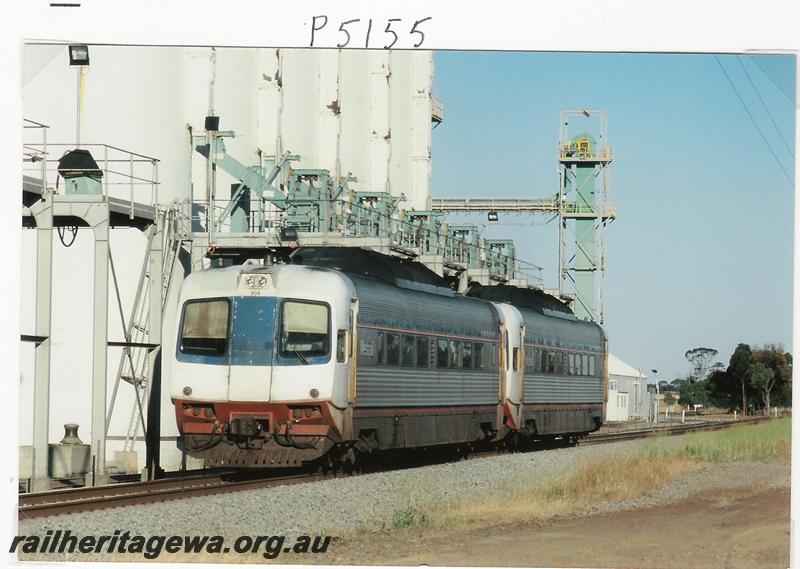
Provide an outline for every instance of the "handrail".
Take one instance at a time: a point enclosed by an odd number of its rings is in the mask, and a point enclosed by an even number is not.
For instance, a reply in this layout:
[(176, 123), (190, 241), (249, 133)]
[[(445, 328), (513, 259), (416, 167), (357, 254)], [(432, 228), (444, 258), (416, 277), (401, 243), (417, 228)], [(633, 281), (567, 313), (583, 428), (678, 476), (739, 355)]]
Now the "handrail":
[[(417, 224), (387, 216), (386, 212), (343, 199), (332, 199), (315, 202), (323, 209), (327, 203), (328, 218), (309, 218), (309, 229), (300, 232), (323, 233), (342, 238), (387, 237), (392, 245), (416, 249), (419, 255), (442, 255), (446, 262), (454, 262), (471, 269), (486, 268), (492, 275), (506, 279), (526, 279), (540, 286), (543, 282), (540, 266), (520, 260), (515, 253), (509, 254), (496, 250), (485, 244), (481, 238), (474, 242), (465, 240), (449, 234), (447, 225), (439, 222), (428, 226)], [(253, 230), (253, 235), (263, 238), (283, 226), (288, 212), (277, 211), (251, 212), (248, 226)], [(177, 220), (184, 233), (192, 233), (191, 228), (197, 224), (204, 226), (207, 221), (207, 211), (187, 212), (188, 203), (178, 207)], [(214, 212), (223, 210), (230, 200), (222, 198), (213, 201)], [(255, 219), (257, 212), (265, 225), (266, 231), (256, 231), (258, 224)], [(208, 209), (208, 199), (192, 203)], [(290, 199), (287, 203), (290, 210), (293, 204)], [(229, 220), (222, 228), (230, 227)], [(309, 205), (304, 201), (301, 205)]]
[[(103, 143), (81, 143), (80, 149), (89, 150), (93, 154), (97, 167), (103, 178), (97, 191), (104, 196), (119, 198), (129, 202), (129, 217), (135, 217), (134, 204), (139, 203), (156, 207), (158, 203), (158, 188), (160, 184), (158, 180), (158, 159), (141, 153), (133, 152), (117, 146)], [(54, 157), (64, 150), (76, 149), (75, 143), (52, 143), (47, 141), (48, 126), (24, 118), (24, 128), (41, 130), (40, 140), (31, 141), (35, 135), (27, 135), (23, 143), (23, 174), (41, 179), (43, 189), (58, 187), (58, 178), (70, 172), (86, 172), (83, 168), (58, 169), (59, 158)], [(151, 188), (146, 198), (141, 193), (144, 188)], [(119, 187), (126, 187), (130, 190), (125, 194), (120, 193)], [(125, 171), (120, 169), (120, 164), (124, 164)], [(114, 196), (109, 191), (114, 189)]]

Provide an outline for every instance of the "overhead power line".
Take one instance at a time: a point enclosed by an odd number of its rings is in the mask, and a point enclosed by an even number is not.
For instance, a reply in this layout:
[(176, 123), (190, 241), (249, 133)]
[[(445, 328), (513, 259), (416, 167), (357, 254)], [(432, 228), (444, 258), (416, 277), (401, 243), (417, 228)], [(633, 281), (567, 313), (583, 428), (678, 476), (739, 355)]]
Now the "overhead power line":
[(781, 162), (753, 116), (744, 100), (722, 64), (718, 56), (714, 55), (715, 58), (719, 66), (731, 87), (739, 100), (748, 116), (778, 165), (786, 178), (794, 186), (794, 182), (792, 178), (788, 173)]
[(784, 144), (786, 149), (793, 158), (794, 154), (789, 144), (785, 138), (764, 101), (750, 74), (744, 65), (741, 56), (737, 56), (737, 59), (745, 74), (751, 86), (755, 92), (762, 106), (766, 112), (773, 126)]
[(786, 87), (779, 82), (768, 68), (763, 65), (762, 60), (763, 62), (762, 56), (754, 55), (748, 55), (749, 59), (757, 65), (761, 70), (765, 77), (771, 81), (775, 86), (787, 99), (791, 105), (795, 106), (795, 94), (787, 91)]

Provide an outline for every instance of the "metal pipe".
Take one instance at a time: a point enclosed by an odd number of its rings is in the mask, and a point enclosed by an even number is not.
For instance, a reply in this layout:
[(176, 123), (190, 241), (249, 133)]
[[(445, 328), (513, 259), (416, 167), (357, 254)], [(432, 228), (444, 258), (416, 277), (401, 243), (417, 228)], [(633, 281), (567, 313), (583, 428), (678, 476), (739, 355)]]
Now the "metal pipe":
[(76, 67), (77, 77), (76, 107), (76, 148), (80, 148), (81, 130), (81, 119), (82, 81), (81, 66)]
[(212, 169), (213, 151), (212, 147), (213, 141), (213, 134), (209, 131), (207, 131), (205, 136), (208, 149), (208, 154), (206, 164), (206, 195), (207, 207), (206, 218), (208, 238), (208, 247), (212, 245), (213, 239), (212, 235), (213, 229), (213, 204), (212, 181), (213, 173)]
[(104, 176), (105, 196), (108, 197), (109, 191), (109, 179), (108, 156), (108, 147), (104, 145)]
[(132, 156), (130, 156), (130, 198), (129, 215), (129, 219), (134, 219), (134, 209), (133, 205), (134, 201), (134, 185), (133, 181), (134, 175), (134, 168)]
[(46, 194), (47, 184), (47, 137), (46, 138), (47, 130), (47, 126), (42, 129), (42, 160), (41, 169), (42, 189), (42, 193), (43, 197)]
[(209, 55), (210, 69), (209, 92), (209, 103), (208, 116), (214, 116), (214, 96), (216, 76), (216, 51), (214, 47), (212, 47), (210, 57)]

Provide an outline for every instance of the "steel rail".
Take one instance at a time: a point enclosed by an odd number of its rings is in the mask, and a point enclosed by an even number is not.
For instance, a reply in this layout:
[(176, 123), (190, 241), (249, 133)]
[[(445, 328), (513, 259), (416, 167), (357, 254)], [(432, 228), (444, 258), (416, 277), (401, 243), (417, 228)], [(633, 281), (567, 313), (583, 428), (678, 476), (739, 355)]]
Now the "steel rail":
[(187, 478), (164, 479), (146, 482), (127, 483), (93, 487), (86, 487), (37, 493), (19, 495), (19, 519), (28, 519), (67, 514), (72, 514), (114, 507), (144, 504), (237, 491), (314, 481), (324, 476), (315, 472), (245, 480), (229, 480), (223, 475), (216, 475)]
[(579, 444), (584, 446), (645, 438), (653, 436), (674, 436), (703, 431), (714, 431), (732, 427), (741, 424), (751, 424), (758, 423), (771, 419), (767, 417), (755, 417), (733, 421), (720, 421), (697, 423), (688, 423), (643, 429), (614, 432), (596, 433), (591, 434), (584, 438)]

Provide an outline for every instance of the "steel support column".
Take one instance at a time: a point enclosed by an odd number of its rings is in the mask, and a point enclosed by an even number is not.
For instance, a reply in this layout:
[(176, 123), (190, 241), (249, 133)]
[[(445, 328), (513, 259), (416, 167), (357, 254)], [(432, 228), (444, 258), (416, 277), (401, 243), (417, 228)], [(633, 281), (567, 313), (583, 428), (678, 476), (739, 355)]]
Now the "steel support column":
[(109, 217), (108, 204), (103, 202), (93, 204), (85, 217), (92, 227), (95, 241), (94, 250), (93, 324), (92, 389), (92, 407), (91, 445), (92, 467), (90, 475), (92, 485), (105, 484), (106, 444), (106, 411), (107, 365), (108, 310), (109, 242)]
[(36, 344), (35, 352), (34, 404), (33, 409), (33, 444), (34, 448), (31, 487), (32, 492), (50, 490), (49, 469), (49, 401), (50, 387), (51, 327), (52, 260), (53, 248), (53, 214), (52, 191), (45, 190), (42, 200), (32, 205), (30, 209), (36, 221), (37, 233), (36, 307), (35, 320), (35, 334), (41, 340)]
[[(156, 478), (160, 469), (160, 421), (161, 399), (161, 372), (158, 360), (160, 355), (160, 348), (148, 352), (148, 364), (149, 368), (146, 399), (147, 409), (146, 450), (146, 458), (145, 479), (152, 480)], [(154, 228), (155, 233), (150, 243), (149, 258), (149, 342), (153, 344), (161, 344), (162, 311), (164, 292), (163, 257), (164, 237), (164, 227), (166, 220), (166, 213), (162, 212), (157, 217)]]

